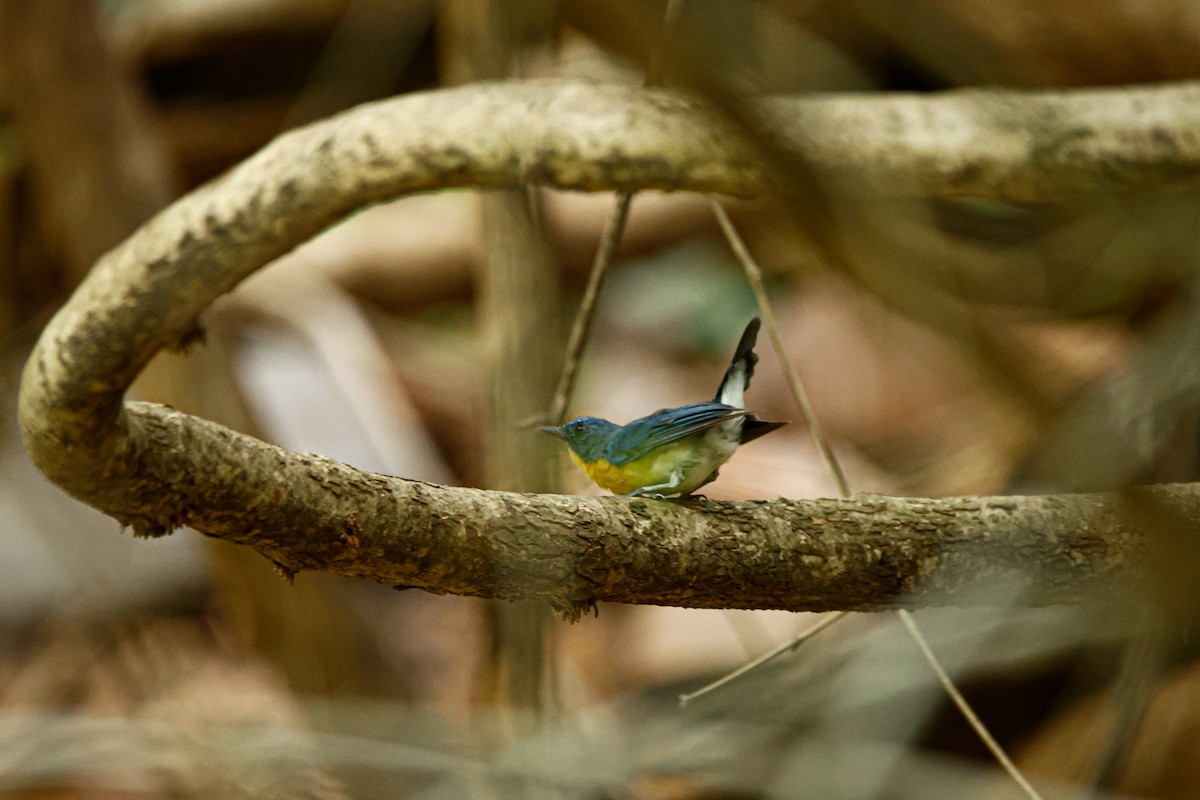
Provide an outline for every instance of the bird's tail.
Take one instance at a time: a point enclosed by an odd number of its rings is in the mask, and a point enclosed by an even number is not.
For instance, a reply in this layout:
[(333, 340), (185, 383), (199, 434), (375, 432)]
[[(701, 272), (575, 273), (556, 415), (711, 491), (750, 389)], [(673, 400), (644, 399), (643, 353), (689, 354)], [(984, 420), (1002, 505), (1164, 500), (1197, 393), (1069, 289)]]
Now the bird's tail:
[(748, 324), (740, 340), (729, 367), (714, 398), (715, 402), (738, 408), (745, 408), (744, 396), (758, 360), (753, 348), (762, 322), (756, 316)]
[(775, 422), (762, 420), (752, 414), (748, 414), (744, 419), (740, 437), (740, 443), (744, 444), (769, 433), (789, 423), (786, 422)]

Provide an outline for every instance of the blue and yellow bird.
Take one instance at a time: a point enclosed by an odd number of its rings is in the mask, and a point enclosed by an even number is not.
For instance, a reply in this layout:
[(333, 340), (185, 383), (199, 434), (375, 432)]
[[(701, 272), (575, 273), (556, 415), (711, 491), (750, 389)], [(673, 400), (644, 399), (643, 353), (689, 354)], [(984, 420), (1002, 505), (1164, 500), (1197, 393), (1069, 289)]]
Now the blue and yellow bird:
[(541, 428), (567, 442), (572, 460), (581, 467), (593, 482), (616, 494), (662, 498), (675, 493), (684, 498), (718, 477), (718, 470), (740, 446), (788, 423), (763, 421), (744, 408), (744, 396), (758, 360), (754, 348), (761, 321), (756, 317), (748, 324), (713, 401), (660, 410), (622, 426), (595, 417), (582, 417), (560, 425)]

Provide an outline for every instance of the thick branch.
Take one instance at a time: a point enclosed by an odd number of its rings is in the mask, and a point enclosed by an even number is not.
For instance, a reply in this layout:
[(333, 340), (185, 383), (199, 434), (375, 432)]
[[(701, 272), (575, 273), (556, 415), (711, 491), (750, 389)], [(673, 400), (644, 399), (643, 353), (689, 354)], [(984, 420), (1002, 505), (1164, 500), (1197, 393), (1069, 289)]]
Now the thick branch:
[[(289, 571), (322, 570), (441, 593), (546, 600), (563, 609), (590, 600), (722, 608), (843, 609), (862, 610), (950, 603), (988, 599), (981, 586), (1014, 579), (1030, 587), (1028, 602), (1072, 601), (1130, 574), (1140, 551), (1137, 516), (1114, 497), (1102, 495), (1040, 497), (909, 499), (862, 495), (846, 500), (794, 500), (680, 503), (649, 500), (510, 493), (441, 486), (362, 472), (330, 459), (291, 452), (161, 406), (131, 402), (127, 414), (130, 436), (144, 447), (143, 477), (167, 496), (144, 496), (129, 519), (147, 534), (144, 514), (175, 513), (170, 522), (253, 547)], [(1200, 488), (1187, 484), (1144, 489), (1139, 498), (1192, 526), (1200, 522)]]
[[(228, 175), (178, 202), (103, 259), (45, 331), (25, 370), (20, 424), (38, 467), (66, 490), (148, 535), (183, 525), (251, 545), (289, 569), (320, 569), (445, 592), (567, 601), (592, 599), (734, 607), (875, 608), (898, 602), (934, 602), (965, 580), (1037, 563), (1045, 596), (1063, 597), (1127, 564), (1133, 535), (1109, 502), (1096, 497), (950, 501), (886, 500), (704, 504), (702, 512), (665, 503), (517, 495), (442, 488), (359, 472), (320, 458), (293, 454), (163, 408), (121, 402), (127, 385), (157, 349), (189, 340), (202, 309), (253, 271), (342, 217), (369, 203), (407, 193), (459, 186), (502, 187), (532, 181), (567, 189), (674, 189), (748, 195), (771, 189), (769, 173), (734, 135), (707, 124), (697, 104), (663, 92), (569, 83), (469, 86), (369, 105), (282, 137)], [(1200, 86), (1059, 95), (909, 97), (780, 101), (769, 106), (793, 144), (799, 143), (828, 171), (918, 191), (1025, 196), (1191, 176), (1200, 162)], [(1195, 489), (1160, 490), (1189, 521), (1197, 517)]]

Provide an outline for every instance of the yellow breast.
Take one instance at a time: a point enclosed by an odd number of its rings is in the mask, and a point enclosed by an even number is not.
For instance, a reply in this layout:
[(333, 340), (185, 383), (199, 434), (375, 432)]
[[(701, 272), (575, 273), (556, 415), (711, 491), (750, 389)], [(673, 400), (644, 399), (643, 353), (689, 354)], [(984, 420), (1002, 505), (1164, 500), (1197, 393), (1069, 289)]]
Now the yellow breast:
[(603, 459), (588, 463), (581, 460), (574, 452), (570, 451), (571, 458), (588, 476), (593, 482), (615, 494), (626, 494), (644, 486), (658, 485), (668, 480), (671, 474), (681, 463), (692, 459), (692, 448), (685, 440), (656, 450), (640, 459), (618, 466)]

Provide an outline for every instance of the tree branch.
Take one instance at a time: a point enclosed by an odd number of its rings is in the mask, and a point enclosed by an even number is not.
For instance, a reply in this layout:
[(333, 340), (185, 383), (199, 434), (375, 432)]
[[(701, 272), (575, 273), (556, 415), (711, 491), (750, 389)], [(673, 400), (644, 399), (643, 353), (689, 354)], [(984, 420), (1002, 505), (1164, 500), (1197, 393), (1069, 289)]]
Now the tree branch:
[[(1114, 498), (1083, 496), (1002, 499), (793, 501), (688, 506), (651, 501), (509, 494), (447, 488), (365, 473), (320, 457), (295, 454), (159, 406), (122, 402), (128, 385), (157, 349), (190, 341), (202, 310), (252, 272), (363, 205), (408, 193), (460, 186), (508, 187), (531, 181), (564, 189), (681, 190), (749, 195), (771, 190), (771, 178), (748, 143), (708, 122), (699, 103), (655, 90), (556, 82), (470, 86), (367, 105), (284, 136), (222, 178), (175, 203), (101, 260), (45, 331), (26, 365), (20, 400), (21, 427), (34, 461), (53, 481), (146, 536), (183, 526), (254, 547), (287, 570), (320, 569), (439, 592), (548, 600), (564, 607), (591, 599), (713, 607), (860, 609), (950, 601), (962, 584), (1037, 565), (1038, 598), (1068, 599), (1129, 566), (1139, 537)], [(1184, 85), (1153, 89), (1056, 94), (785, 100), (768, 104), (790, 146), (804, 146), (823, 169), (897, 190), (1023, 197), (1193, 177), (1200, 157), (1200, 86)], [(1200, 520), (1198, 489), (1178, 485), (1149, 492), (1189, 521)]]
[[(289, 571), (320, 570), (443, 593), (545, 600), (562, 607), (592, 600), (699, 607), (869, 610), (956, 602), (964, 589), (1013, 576), (1031, 586), (1031, 603), (1077, 600), (1136, 565), (1142, 533), (1115, 496), (1094, 495), (994, 498), (907, 499), (862, 495), (847, 499), (677, 503), (651, 500), (509, 493), (442, 486), (363, 472), (321, 456), (291, 452), (158, 405), (128, 403), (126, 421), (130, 439), (143, 450), (133, 485), (154, 487), (121, 515), (143, 535), (182, 525), (254, 548)], [(1200, 489), (1187, 483), (1143, 490), (1144, 498), (1195, 524), (1200, 522)]]

